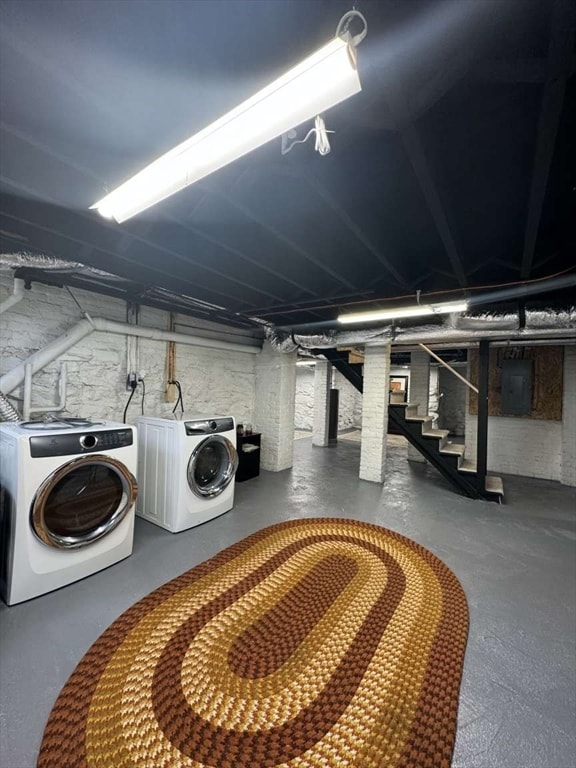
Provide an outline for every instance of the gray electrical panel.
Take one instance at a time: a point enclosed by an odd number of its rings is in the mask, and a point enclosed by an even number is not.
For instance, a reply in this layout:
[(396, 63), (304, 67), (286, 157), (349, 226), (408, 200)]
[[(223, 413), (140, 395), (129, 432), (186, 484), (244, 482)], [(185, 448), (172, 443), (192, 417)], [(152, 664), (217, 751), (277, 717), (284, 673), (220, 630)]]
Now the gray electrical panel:
[(533, 373), (533, 360), (514, 360), (503, 360), (501, 364), (502, 370), (501, 414), (506, 415), (530, 415), (532, 408)]

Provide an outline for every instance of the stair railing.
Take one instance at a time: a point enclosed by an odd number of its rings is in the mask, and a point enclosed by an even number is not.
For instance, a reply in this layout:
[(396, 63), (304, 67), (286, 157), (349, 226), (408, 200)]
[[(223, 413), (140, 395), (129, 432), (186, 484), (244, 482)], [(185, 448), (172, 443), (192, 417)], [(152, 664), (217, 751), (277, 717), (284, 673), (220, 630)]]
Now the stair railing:
[(431, 356), (447, 369), (454, 375), (463, 382), (471, 389), (478, 394), (478, 388), (473, 385), (470, 381), (460, 374), (451, 366), (434, 353), (432, 350), (422, 343), (419, 343), (419, 346), (427, 352)]

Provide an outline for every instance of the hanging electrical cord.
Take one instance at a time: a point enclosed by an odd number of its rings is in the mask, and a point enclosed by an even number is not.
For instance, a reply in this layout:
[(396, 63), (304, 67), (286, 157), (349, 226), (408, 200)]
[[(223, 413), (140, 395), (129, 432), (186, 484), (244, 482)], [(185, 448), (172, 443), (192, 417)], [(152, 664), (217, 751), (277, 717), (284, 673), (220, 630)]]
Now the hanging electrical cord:
[(123, 423), (126, 423), (126, 418), (128, 410), (128, 409), (136, 391), (137, 386), (133, 386), (124, 410), (123, 419)]
[(142, 386), (141, 408), (141, 415), (144, 415), (144, 410), (145, 394), (146, 392), (145, 387), (145, 383), (143, 378), (139, 378), (138, 381)]
[(178, 391), (178, 397), (172, 412), (174, 414), (177, 409), (180, 403), (181, 413), (184, 413), (184, 408), (182, 390), (179, 380), (172, 380), (168, 382), (168, 383), (173, 385), (177, 387)]
[(320, 155), (324, 156), (328, 154), (331, 148), (327, 133), (334, 133), (334, 131), (326, 129), (324, 121), (319, 114), (315, 119), (315, 127), (309, 130), (305, 138), (298, 140), (296, 139), (288, 145), (288, 140), (295, 137), (297, 134), (295, 130), (292, 130), (282, 136), (282, 142), (281, 151), (282, 155), (286, 154), (297, 144), (306, 143), (312, 134), (315, 134), (315, 149)]
[[(317, 115), (314, 121), (314, 127), (310, 129), (303, 139), (297, 139), (297, 131), (292, 129), (283, 134), (281, 138), (281, 154), (286, 155), (297, 144), (306, 143), (312, 134), (315, 134), (315, 151), (325, 157), (331, 150), (328, 134), (335, 132), (326, 128), (322, 115)], [(350, 48), (354, 48), (362, 42), (366, 36), (368, 26), (364, 15), (354, 8), (342, 16), (337, 26), (335, 37), (340, 37), (348, 41)], [(351, 35), (350, 30), (351, 23), (356, 19), (360, 19), (364, 25), (362, 31), (355, 35)], [(354, 56), (355, 52), (351, 50), (349, 55)]]

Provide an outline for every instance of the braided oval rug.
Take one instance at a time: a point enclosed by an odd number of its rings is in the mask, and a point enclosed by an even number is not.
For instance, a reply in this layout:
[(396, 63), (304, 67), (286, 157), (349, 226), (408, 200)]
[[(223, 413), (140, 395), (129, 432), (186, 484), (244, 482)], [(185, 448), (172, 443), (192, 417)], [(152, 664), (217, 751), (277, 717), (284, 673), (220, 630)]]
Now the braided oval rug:
[(415, 542), (383, 528), (351, 520), (318, 518), (285, 522), (261, 530), (154, 591), (120, 616), (90, 648), (60, 693), (46, 727), (38, 761), (39, 768), (260, 768), (276, 766), (295, 768), (449, 768), (455, 737), (460, 679), (468, 630), (467, 600), (456, 577), (438, 558)]

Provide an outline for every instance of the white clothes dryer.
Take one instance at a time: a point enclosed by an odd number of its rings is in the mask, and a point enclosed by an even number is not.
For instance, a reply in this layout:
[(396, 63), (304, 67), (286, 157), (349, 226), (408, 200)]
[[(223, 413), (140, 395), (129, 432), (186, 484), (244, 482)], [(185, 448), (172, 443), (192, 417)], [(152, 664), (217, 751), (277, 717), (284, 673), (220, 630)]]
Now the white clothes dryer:
[(90, 575), (129, 556), (132, 551), (136, 495), (137, 446), (133, 426), (108, 422), (94, 423), (81, 419), (68, 419), (51, 423), (33, 422), (16, 422), (0, 423), (1, 548), (0, 591), (5, 602), (10, 605), (36, 597)]
[(141, 416), (136, 419), (138, 435), (138, 473), (139, 491), (136, 514), (174, 533), (199, 525), (232, 509), (234, 500), (234, 477), (238, 464), (235, 423), (232, 417), (184, 416), (178, 419)]

